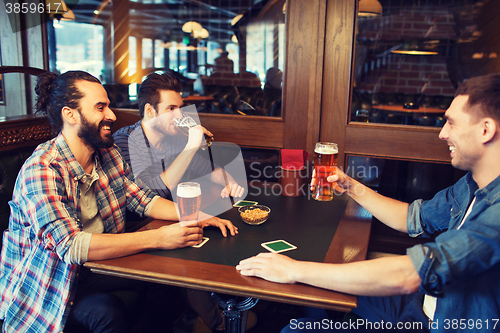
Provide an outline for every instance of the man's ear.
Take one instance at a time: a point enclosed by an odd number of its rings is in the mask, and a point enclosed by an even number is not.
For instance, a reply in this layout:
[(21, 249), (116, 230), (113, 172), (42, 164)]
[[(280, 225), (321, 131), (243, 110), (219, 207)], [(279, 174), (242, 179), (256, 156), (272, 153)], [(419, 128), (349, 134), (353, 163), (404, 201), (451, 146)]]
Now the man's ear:
[(487, 143), (491, 141), (496, 136), (498, 129), (497, 123), (491, 118), (484, 118), (481, 120), (482, 124), (482, 129), (481, 127), (482, 133), (481, 137), (483, 143)]
[(77, 117), (79, 116), (75, 115), (79, 112), (75, 109), (72, 109), (67, 106), (64, 106), (61, 111), (62, 113), (63, 120), (64, 120), (69, 123), (69, 124), (74, 125), (77, 123)]
[(154, 118), (156, 115), (156, 111), (152, 105), (148, 103), (146, 103), (145, 106), (145, 114), (147, 114), (149, 118)]

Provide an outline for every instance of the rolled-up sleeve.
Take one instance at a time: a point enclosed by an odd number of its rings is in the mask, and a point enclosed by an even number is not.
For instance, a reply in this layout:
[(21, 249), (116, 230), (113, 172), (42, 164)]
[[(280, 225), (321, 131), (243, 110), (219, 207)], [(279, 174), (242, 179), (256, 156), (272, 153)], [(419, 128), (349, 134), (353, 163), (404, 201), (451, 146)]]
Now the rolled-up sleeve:
[(438, 297), (442, 297), (444, 293), (443, 290), (443, 280), (437, 273), (434, 266), (435, 260), (434, 254), (427, 246), (419, 244), (406, 250), (411, 260), (422, 281), (419, 287), (420, 291), (432, 296)]
[[(422, 280), (420, 287), (421, 291), (427, 294), (438, 297), (442, 296), (443, 293), (441, 284), (437, 275), (433, 273), (432, 268), (435, 259), (433, 254), (427, 246), (420, 244), (407, 249), (407, 254), (410, 258), (414, 267), (418, 273)], [(407, 215), (407, 222), (408, 234), (413, 237), (427, 236), (423, 229), (420, 214), (423, 201), (424, 200), (420, 199), (411, 203), (408, 208)]]
[(416, 237), (420, 236), (424, 234), (420, 217), (420, 211), (423, 200), (420, 199), (413, 202), (408, 206), (407, 215), (407, 228), (409, 236)]

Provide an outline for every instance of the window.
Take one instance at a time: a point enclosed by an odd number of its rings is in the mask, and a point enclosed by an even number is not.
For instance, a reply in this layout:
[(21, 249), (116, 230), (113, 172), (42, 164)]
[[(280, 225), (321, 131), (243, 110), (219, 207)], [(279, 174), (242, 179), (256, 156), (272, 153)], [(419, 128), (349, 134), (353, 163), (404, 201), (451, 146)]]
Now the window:
[(165, 50), (163, 47), (163, 43), (161, 40), (157, 39), (154, 42), (154, 67), (157, 68), (161, 68), (165, 67)]
[(354, 121), (440, 127), (444, 124), (443, 114), (453, 99), (456, 87), (466, 78), (500, 70), (498, 63), (498, 44), (500, 29), (496, 23), (500, 10), (494, 1), (483, 1), (473, 0), (463, 1), (441, 0), (406, 1), (394, 0), (379, 0), (382, 10), (382, 15), (369, 17), (358, 15), (354, 71), (354, 84), (350, 119)]
[(62, 21), (53, 21), (53, 25), (56, 49), (54, 54), (55, 60), (55, 67), (50, 70), (56, 70), (62, 73), (71, 70), (81, 70), (86, 71), (97, 77), (102, 77), (104, 66), (104, 58), (103, 54), (104, 36), (102, 26), (76, 22)]
[(152, 68), (153, 66), (153, 40), (149, 38), (143, 38), (142, 41), (142, 67), (143, 69)]
[[(118, 0), (102, 4), (89, 11), (95, 4), (89, 0), (80, 0), (72, 9), (76, 20), (69, 22), (53, 21), (56, 51), (50, 55), (58, 70), (62, 72), (72, 69), (86, 70), (103, 79), (105, 83), (115, 87), (107, 90), (109, 95), (117, 94), (121, 96), (109, 96), (113, 106), (136, 108), (134, 97), (126, 94), (135, 90), (127, 85), (140, 83), (148, 73), (171, 69), (183, 78), (183, 94), (203, 94), (208, 98), (197, 105), (199, 112), (240, 115), (281, 116), (282, 79), (285, 61), (284, 0), (264, 0), (258, 1), (242, 0), (226, 1), (218, 0), (208, 3), (197, 1), (166, 1)], [(77, 35), (83, 38), (73, 38)]]

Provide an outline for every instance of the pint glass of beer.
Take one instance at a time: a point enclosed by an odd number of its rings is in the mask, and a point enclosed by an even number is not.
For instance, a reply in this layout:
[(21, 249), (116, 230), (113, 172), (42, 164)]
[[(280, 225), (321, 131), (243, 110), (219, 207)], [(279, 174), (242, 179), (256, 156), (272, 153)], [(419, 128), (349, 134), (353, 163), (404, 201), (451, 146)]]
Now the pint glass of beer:
[(183, 221), (194, 221), (198, 219), (198, 215), (200, 210), (201, 202), (201, 188), (199, 183), (193, 182), (186, 182), (178, 184), (177, 189), (177, 195), (178, 207), (180, 216), (181, 226)]
[(318, 142), (315, 147), (314, 154), (314, 164), (317, 181), (317, 183), (314, 188), (312, 195), (315, 200), (322, 201), (329, 201), (333, 199), (333, 184), (327, 181), (327, 177), (334, 174), (337, 163), (338, 155), (338, 147), (336, 143)]
[[(187, 136), (189, 136), (189, 130), (190, 128), (198, 125), (198, 123), (190, 116), (185, 114), (181, 114), (183, 115), (179, 118), (174, 119), (175, 123), (175, 125), (181, 133)], [(213, 137), (206, 137), (204, 143), (199, 147), (203, 150), (205, 150), (211, 145), (213, 141)]]

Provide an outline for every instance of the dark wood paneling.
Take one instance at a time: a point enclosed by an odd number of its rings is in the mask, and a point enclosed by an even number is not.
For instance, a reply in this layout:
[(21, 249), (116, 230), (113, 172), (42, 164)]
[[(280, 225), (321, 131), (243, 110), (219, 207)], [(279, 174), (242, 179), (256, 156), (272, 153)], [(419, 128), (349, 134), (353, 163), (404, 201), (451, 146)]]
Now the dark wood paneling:
[(287, 0), (287, 38), (286, 69), (284, 73), (284, 115), (285, 119), (284, 138), (284, 148), (307, 149), (311, 155), (314, 148), (314, 143), (319, 139), (319, 129), (321, 110), (321, 92), (323, 63), (326, 5), (326, 1), (294, 0)]
[(114, 108), (111, 110), (115, 113), (116, 119), (116, 120), (112, 126), (112, 132), (114, 132), (123, 127), (128, 126), (135, 123), (141, 119), (140, 115), (138, 110), (134, 109), (124, 109)]
[(371, 156), (391, 158), (407, 160), (415, 160), (450, 163), (449, 150), (446, 142), (438, 138), (439, 129), (413, 126), (397, 126), (378, 124), (379, 125), (365, 124), (350, 124), (346, 129), (346, 138), (344, 152), (347, 154), (357, 154)]
[(52, 130), (47, 118), (30, 115), (26, 115), (22, 116), (16, 116), (8, 117), (0, 122), (0, 152), (10, 150), (16, 147), (32, 146), (46, 141), (52, 138), (55, 134)]
[[(206, 114), (200, 113), (198, 115), (203, 126), (211, 131), (214, 135), (214, 140), (221, 142), (229, 142), (234, 143), (240, 146), (254, 147), (273, 148), (279, 149), (283, 147), (283, 120), (279, 118), (251, 116), (233, 116), (214, 114)], [(115, 131), (120, 128), (132, 124), (141, 119), (138, 110), (126, 109), (114, 109), (117, 119), (112, 130)]]
[(199, 114), (201, 124), (208, 129), (214, 134), (214, 139), (219, 142), (229, 142), (234, 143), (240, 146), (274, 148), (283, 148), (283, 130), (284, 124), (281, 118), (251, 116), (229, 116), (214, 114)]

